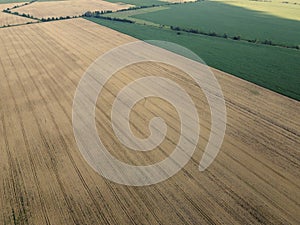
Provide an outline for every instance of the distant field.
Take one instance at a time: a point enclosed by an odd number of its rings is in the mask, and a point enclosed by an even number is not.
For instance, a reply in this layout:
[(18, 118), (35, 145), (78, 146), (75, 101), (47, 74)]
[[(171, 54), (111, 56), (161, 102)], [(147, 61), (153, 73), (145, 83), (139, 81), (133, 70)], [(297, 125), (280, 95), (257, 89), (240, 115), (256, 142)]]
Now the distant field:
[(179, 35), (174, 31), (166, 30), (155, 27), (111, 21), (93, 18), (87, 18), (92, 21), (107, 26), (111, 28), (143, 40), (163, 40), (177, 43), (190, 49), (200, 56), (209, 65), (235, 75), (239, 77), (287, 96), (300, 100), (299, 76), (300, 66), (300, 54), (298, 50), (288, 49), (263, 45), (257, 45), (245, 42), (228, 40), (224, 39), (205, 36), (182, 33)]
[(118, 3), (123, 2), (121, 3), (129, 4), (137, 6), (143, 6), (158, 5), (162, 5), (167, 3), (167, 2), (155, 0), (106, 0), (106, 1), (114, 3)]
[(120, 9), (124, 9), (129, 7), (132, 5), (121, 4), (117, 4), (108, 2), (101, 0), (75, 0), (71, 1), (61, 1), (39, 2), (35, 2), (29, 5), (19, 8), (11, 11), (16, 12), (21, 14), (23, 13), (32, 15), (37, 18), (47, 18), (51, 17), (70, 16), (79, 16), (83, 14), (88, 11), (105, 10), (110, 10), (115, 11)]
[(212, 0), (215, 1), (219, 1), (228, 4), (242, 7), (263, 12), (272, 15), (284, 18), (296, 20), (300, 21), (300, 0), (293, 0), (287, 1), (279, 0), (265, 1), (259, 0), (261, 1), (241, 0)]
[(25, 0), (0, 0), (0, 4), (8, 3), (12, 3), (25, 2), (29, 2)]
[[(0, 4), (11, 3), (17, 3), (22, 2), (20, 3), (30, 2), (27, 0), (0, 0)], [(60, 0), (37, 0), (38, 2), (53, 1), (62, 1)]]
[(12, 3), (8, 3), (2, 4), (0, 1), (0, 27), (11, 25), (24, 24), (28, 22), (32, 22), (36, 20), (34, 20), (14, 15), (2, 12), (2, 10), (13, 7), (13, 6), (20, 5), (24, 4), (26, 2)]
[(189, 29), (190, 28), (196, 29), (207, 32), (214, 32), (221, 35), (226, 34), (230, 36), (241, 36), (242, 39), (253, 40), (257, 39), (261, 41), (269, 40), (275, 43), (290, 45), (300, 45), (300, 22), (281, 18), (261, 13), (256, 11), (250, 10), (240, 7), (230, 5), (219, 2), (212, 2), (206, 1), (202, 2), (192, 3), (168, 6), (169, 9), (131, 16), (134, 18), (140, 19), (163, 25), (176, 26)]
[(162, 1), (174, 3), (179, 3), (190, 2), (194, 2), (198, 0), (162, 0)]
[(21, 2), (23, 3), (10, 3), (0, 4), (0, 10), (2, 11), (4, 9), (10, 8), (17, 5), (21, 5), (25, 3), (26, 2)]
[(2, 12), (0, 12), (0, 27), (9, 25), (24, 24), (30, 22), (34, 22), (35, 20), (14, 15)]
[(106, 17), (110, 17), (113, 18), (115, 17), (123, 19), (128, 19), (135, 22), (136, 23), (153, 26), (155, 26), (159, 27), (161, 25), (156, 23), (155, 23), (141, 19), (134, 18), (133, 16), (146, 13), (159, 11), (168, 9), (168, 7), (166, 6), (162, 6), (158, 7), (155, 7), (145, 8), (137, 10), (130, 10), (126, 11), (109, 13), (105, 14)]

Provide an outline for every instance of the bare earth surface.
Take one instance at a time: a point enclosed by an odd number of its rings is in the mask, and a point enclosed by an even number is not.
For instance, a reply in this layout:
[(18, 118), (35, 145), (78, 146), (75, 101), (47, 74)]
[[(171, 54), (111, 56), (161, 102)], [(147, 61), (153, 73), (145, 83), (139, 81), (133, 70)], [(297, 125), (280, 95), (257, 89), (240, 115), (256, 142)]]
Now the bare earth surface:
[(68, 0), (66, 1), (59, 1), (39, 2), (35, 2), (26, 6), (12, 10), (14, 12), (18, 12), (23, 15), (23, 13), (32, 15), (37, 18), (44, 18), (66, 16), (78, 16), (83, 14), (88, 11), (105, 11), (110, 10), (115, 11), (117, 10), (129, 8), (131, 5), (112, 3), (101, 0)]
[(300, 153), (300, 103), (219, 71), (214, 71), (224, 93), (227, 107), (228, 121), (225, 139), (219, 155), (210, 167), (204, 172), (199, 172), (198, 165), (207, 142), (210, 129), (210, 113), (205, 96), (183, 72), (171, 66), (150, 62), (130, 66), (118, 72), (107, 84), (98, 99), (96, 117), (98, 132), (105, 145), (113, 155), (127, 163), (145, 165), (161, 160), (171, 153), (178, 140), (180, 127), (176, 122), (176, 112), (171, 105), (158, 98), (148, 98), (136, 105), (131, 116), (132, 129), (137, 136), (144, 137), (149, 136), (148, 124), (150, 119), (157, 114), (163, 117), (169, 126), (166, 140), (156, 149), (148, 153), (136, 153), (124, 148), (114, 135), (109, 119), (112, 102), (120, 89), (133, 80), (147, 76), (164, 76), (178, 83), (188, 92), (196, 104), (200, 119), (201, 131), (199, 144), (192, 159), (181, 171), (171, 178), (161, 183), (145, 187), (130, 187), (117, 184), (105, 179), (94, 171), (82, 157), (75, 142), (72, 125), (72, 107), (74, 94), (80, 79), (90, 64), (102, 54), (115, 47), (135, 40), (135, 39), (83, 19), (74, 19), (0, 29), (0, 171), (0, 224), (154, 224), (300, 224)]
[(21, 2), (19, 3), (10, 3), (0, 4), (0, 10), (2, 11), (4, 9), (11, 8), (15, 6), (21, 5), (27, 2)]
[(24, 24), (28, 22), (33, 22), (37, 20), (34, 20), (27, 18), (10, 14), (2, 12), (0, 12), (0, 26), (9, 25)]

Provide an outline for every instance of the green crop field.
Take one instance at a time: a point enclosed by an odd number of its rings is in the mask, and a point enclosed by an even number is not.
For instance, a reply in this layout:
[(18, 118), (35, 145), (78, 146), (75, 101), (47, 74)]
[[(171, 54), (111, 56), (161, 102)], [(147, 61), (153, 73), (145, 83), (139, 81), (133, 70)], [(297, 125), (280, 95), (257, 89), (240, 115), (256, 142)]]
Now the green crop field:
[(159, 24), (144, 20), (135, 18), (133, 16), (146, 13), (158, 11), (169, 9), (165, 6), (160, 6), (162, 7), (155, 7), (145, 8), (137, 10), (131, 10), (119, 12), (109, 13), (105, 14), (106, 17), (109, 17), (114, 18), (114, 17), (122, 19), (128, 19), (137, 23), (145, 25), (155, 26), (159, 27), (161, 25)]
[(134, 15), (131, 17), (159, 24), (171, 26), (176, 26), (187, 29), (191, 28), (206, 32), (214, 32), (221, 35), (226, 34), (229, 36), (239, 36), (243, 39), (252, 40), (256, 39), (261, 41), (268, 40), (278, 44), (291, 45), (291, 46), (300, 44), (300, 21), (285, 19), (260, 12), (219, 2), (204, 1), (204, 2), (189, 3), (177, 5), (168, 6), (168, 9), (152, 12), (147, 12), (143, 14)]
[(149, 26), (112, 21), (95, 18), (86, 18), (92, 21), (135, 37), (142, 40), (161, 40), (173, 42), (181, 45), (193, 51), (201, 57), (207, 64), (211, 66), (267, 88), (295, 99), (300, 100), (300, 84), (299, 79), (300, 63), (300, 52), (299, 50), (249, 43), (242, 41), (236, 41), (213, 37), (181, 32), (179, 34), (175, 31)]

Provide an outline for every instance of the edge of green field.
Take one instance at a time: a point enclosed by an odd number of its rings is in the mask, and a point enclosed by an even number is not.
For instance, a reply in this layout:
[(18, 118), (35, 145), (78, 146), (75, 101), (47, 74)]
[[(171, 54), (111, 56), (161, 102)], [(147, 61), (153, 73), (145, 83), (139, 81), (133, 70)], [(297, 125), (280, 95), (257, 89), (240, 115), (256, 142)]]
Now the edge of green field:
[(188, 33), (169, 30), (157, 27), (147, 26), (100, 19), (98, 18), (85, 18), (91, 21), (134, 37), (141, 40), (161, 40), (176, 43), (185, 47), (191, 50), (195, 53), (210, 66), (221, 70), (228, 73), (276, 92), (300, 101), (300, 81), (299, 77), (300, 65), (300, 54), (299, 50), (255, 44), (241, 41), (236, 41)]
[(144, 6), (159, 5), (163, 5), (168, 3), (169, 2), (165, 2), (157, 0), (106, 0), (107, 2), (116, 3), (120, 3), (120, 2), (124, 4), (129, 4), (137, 6)]

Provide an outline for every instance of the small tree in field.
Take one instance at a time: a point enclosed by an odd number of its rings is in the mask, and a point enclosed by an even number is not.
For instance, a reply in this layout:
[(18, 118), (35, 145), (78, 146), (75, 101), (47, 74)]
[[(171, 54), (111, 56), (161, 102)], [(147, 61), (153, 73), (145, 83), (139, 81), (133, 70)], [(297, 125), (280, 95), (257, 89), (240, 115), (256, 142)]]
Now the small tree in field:
[(93, 15), (91, 11), (87, 11), (84, 15), (86, 17), (92, 17)]
[(235, 36), (234, 35), (233, 40), (241, 40), (241, 37), (239, 36)]

